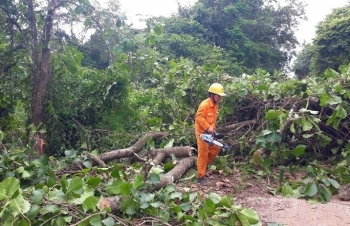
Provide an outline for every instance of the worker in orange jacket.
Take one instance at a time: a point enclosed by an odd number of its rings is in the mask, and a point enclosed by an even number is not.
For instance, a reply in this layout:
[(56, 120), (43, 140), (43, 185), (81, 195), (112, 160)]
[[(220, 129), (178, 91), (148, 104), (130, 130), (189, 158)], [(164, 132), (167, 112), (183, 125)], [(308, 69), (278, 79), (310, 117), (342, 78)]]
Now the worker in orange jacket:
[(197, 143), (198, 150), (197, 165), (197, 171), (198, 169), (197, 177), (197, 181), (200, 183), (206, 182), (204, 178), (206, 170), (208, 164), (213, 161), (219, 152), (221, 148), (213, 145), (211, 146), (206, 142), (200, 138), (200, 135), (206, 132), (209, 133), (214, 133), (216, 128), (216, 122), (218, 115), (218, 104), (222, 96), (225, 96), (224, 89), (222, 85), (218, 83), (214, 83), (209, 87), (208, 94), (208, 98), (202, 101), (199, 106), (197, 112), (195, 116), (195, 132)]

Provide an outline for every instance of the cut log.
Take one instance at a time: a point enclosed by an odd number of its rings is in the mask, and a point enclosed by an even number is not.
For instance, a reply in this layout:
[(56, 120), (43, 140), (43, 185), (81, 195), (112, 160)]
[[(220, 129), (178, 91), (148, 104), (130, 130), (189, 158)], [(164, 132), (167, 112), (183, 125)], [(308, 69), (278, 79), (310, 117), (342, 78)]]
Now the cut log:
[(172, 155), (179, 158), (180, 157), (188, 157), (192, 156), (191, 149), (191, 147), (189, 146), (184, 146), (182, 147), (174, 147), (170, 148), (156, 149), (151, 152), (151, 156), (154, 157), (155, 155), (155, 157), (152, 162), (145, 163), (143, 167), (142, 173), (145, 177), (146, 178), (147, 177), (149, 172), (154, 165), (159, 165), (164, 159), (169, 157)]
[(188, 157), (192, 156), (191, 150), (191, 146), (184, 146), (180, 147), (174, 147), (170, 148), (156, 149), (151, 152), (152, 156), (155, 157), (153, 161), (154, 164), (156, 165), (160, 164), (163, 160), (165, 158), (169, 157), (173, 154), (176, 157)]
[(195, 162), (197, 158), (196, 156), (192, 156), (181, 160), (177, 164), (172, 170), (165, 174), (161, 176), (160, 181), (160, 182), (156, 184), (155, 189), (158, 190), (165, 186), (167, 184), (176, 182), (179, 178), (180, 178), (186, 173), (188, 169), (192, 168), (195, 164)]

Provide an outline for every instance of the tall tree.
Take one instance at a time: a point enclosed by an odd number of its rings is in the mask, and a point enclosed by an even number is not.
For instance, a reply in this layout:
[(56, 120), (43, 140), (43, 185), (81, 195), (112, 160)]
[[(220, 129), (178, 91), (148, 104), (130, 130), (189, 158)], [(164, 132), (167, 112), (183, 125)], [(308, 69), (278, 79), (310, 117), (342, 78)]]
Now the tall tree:
[[(15, 1), (6, 0), (2, 2), (0, 9), (2, 10), (0, 18), (4, 23), (2, 28), (7, 34), (6, 41), (10, 43), (12, 53), (18, 49), (25, 48), (30, 54), (30, 69), (28, 69), (31, 83), (32, 99), (32, 107), (30, 120), (36, 131), (40, 131), (43, 126), (43, 121), (45, 110), (44, 104), (49, 83), (52, 77), (52, 71), (51, 52), (59, 50), (65, 42), (59, 42), (59, 46), (57, 41), (63, 37), (55, 34), (62, 34), (62, 32), (55, 32), (65, 30), (70, 27), (74, 27), (78, 29), (71, 29), (73, 38), (76, 37), (76, 31), (84, 32), (84, 26), (87, 28), (93, 28), (98, 31), (100, 35), (107, 34), (104, 38), (106, 47), (110, 52), (112, 57), (112, 48), (115, 43), (123, 42), (123, 38), (116, 39), (116, 33), (118, 36), (118, 28), (122, 26), (124, 18), (116, 13), (119, 7), (118, 2), (113, 3), (109, 9), (105, 11), (101, 10), (97, 5), (93, 6), (89, 0), (75, 1), (54, 0), (42, 1), (25, 0)], [(13, 60), (1, 66), (4, 74), (12, 67), (17, 66), (18, 62), (18, 54)], [(36, 135), (38, 147), (42, 147), (43, 141), (43, 133), (37, 132)]]
[(299, 78), (303, 78), (309, 75), (310, 75), (311, 70), (310, 68), (311, 64), (311, 60), (314, 54), (314, 46), (311, 44), (303, 44), (303, 47), (301, 51), (297, 56), (292, 66), (292, 69), (297, 77)]
[(298, 0), (288, 0), (286, 5), (280, 5), (278, 1), (250, 0), (200, 0), (191, 8), (179, 7), (179, 19), (170, 21), (165, 26), (165, 30), (170, 33), (183, 34), (187, 34), (205, 42), (225, 49), (226, 54), (225, 58), (234, 63), (246, 68), (253, 70), (259, 67), (271, 71), (285, 67), (294, 55), (294, 49), (297, 43), (294, 33), (300, 18), (304, 18), (304, 5)]
[(334, 9), (332, 13), (326, 17), (326, 19), (318, 24), (316, 32), (316, 36), (313, 43), (315, 47), (316, 54), (314, 56), (312, 60), (312, 67), (313, 73), (318, 74), (323, 73), (327, 68), (331, 68), (337, 71), (340, 65), (345, 65), (350, 63), (350, 38), (349, 40), (350, 32), (350, 6), (346, 6), (340, 8)]

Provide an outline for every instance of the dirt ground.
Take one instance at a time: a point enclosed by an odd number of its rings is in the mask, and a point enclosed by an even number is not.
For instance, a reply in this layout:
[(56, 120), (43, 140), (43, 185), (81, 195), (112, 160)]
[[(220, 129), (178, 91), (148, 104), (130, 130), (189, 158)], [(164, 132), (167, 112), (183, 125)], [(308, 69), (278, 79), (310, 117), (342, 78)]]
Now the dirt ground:
[(235, 203), (241, 205), (245, 208), (253, 208), (258, 214), (263, 226), (343, 226), (350, 225), (350, 202), (342, 201), (336, 196), (332, 197), (331, 201), (325, 204), (319, 203), (313, 204), (303, 199), (287, 198), (279, 195), (275, 196), (269, 193), (268, 188), (268, 181), (253, 178), (243, 182), (241, 176), (238, 171), (229, 176), (226, 176), (219, 172), (220, 171), (208, 171), (206, 177), (206, 182), (202, 185), (190, 182), (186, 185), (190, 187), (192, 192), (199, 191), (205, 193), (214, 192), (223, 195), (232, 195), (235, 199)]

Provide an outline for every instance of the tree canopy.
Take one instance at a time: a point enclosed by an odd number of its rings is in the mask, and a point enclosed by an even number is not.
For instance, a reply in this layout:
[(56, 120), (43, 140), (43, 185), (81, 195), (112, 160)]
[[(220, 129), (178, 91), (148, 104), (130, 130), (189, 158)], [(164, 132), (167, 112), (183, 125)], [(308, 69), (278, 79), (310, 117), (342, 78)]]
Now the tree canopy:
[[(297, 74), (302, 73), (304, 76), (308, 69), (312, 75), (322, 74), (328, 67), (338, 71), (341, 65), (346, 65), (350, 63), (349, 52), (349, 40), (345, 37), (349, 37), (349, 14), (350, 6), (345, 6), (333, 10), (331, 14), (327, 15), (326, 19), (318, 24), (316, 31), (316, 36), (310, 44), (305, 46), (302, 51), (297, 57), (295, 68), (295, 73)], [(301, 62), (304, 66), (302, 71), (300, 71), (301, 67)], [(309, 59), (305, 59), (306, 56)]]
[[(179, 15), (165, 21), (165, 31), (167, 36), (165, 44), (160, 45), (160, 50), (164, 46), (169, 46), (166, 51), (170, 51), (177, 56), (182, 56), (186, 57), (191, 56), (195, 61), (201, 57), (203, 58), (203, 54), (199, 50), (196, 54), (192, 48), (199, 44), (185, 45), (192, 39), (199, 43), (204, 43), (215, 48), (222, 48), (224, 51), (222, 65), (233, 75), (239, 75), (244, 71), (251, 71), (257, 68), (262, 68), (271, 72), (282, 69), (288, 65), (291, 59), (295, 54), (294, 50), (297, 43), (294, 33), (300, 19), (304, 17), (303, 4), (297, 1), (289, 1), (287, 5), (282, 6), (276, 1), (271, 2), (261, 1), (224, 1), (200, 0), (192, 7), (188, 8), (179, 6)], [(206, 55), (212, 57), (209, 51)], [(202, 49), (208, 48), (203, 46)]]

